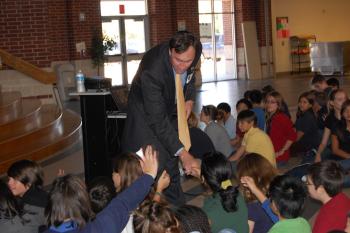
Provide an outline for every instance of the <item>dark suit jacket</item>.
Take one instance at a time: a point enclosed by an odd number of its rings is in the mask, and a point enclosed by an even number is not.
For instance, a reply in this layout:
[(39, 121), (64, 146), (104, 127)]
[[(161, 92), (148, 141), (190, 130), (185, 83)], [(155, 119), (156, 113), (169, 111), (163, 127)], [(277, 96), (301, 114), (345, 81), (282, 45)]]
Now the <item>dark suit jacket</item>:
[[(177, 124), (177, 113), (175, 99), (176, 97), (174, 73), (170, 61), (168, 43), (163, 43), (149, 50), (144, 56), (132, 83), (128, 99), (127, 117), (122, 140), (122, 149), (125, 151), (130, 151), (134, 152), (139, 150), (141, 146), (148, 144), (154, 145), (160, 152), (159, 158), (161, 165), (165, 164), (169, 157), (174, 155), (183, 145), (178, 139)], [(201, 55), (201, 46), (196, 52), (196, 57), (187, 72), (188, 75), (184, 89), (185, 100), (195, 100), (195, 84), (194, 69)]]

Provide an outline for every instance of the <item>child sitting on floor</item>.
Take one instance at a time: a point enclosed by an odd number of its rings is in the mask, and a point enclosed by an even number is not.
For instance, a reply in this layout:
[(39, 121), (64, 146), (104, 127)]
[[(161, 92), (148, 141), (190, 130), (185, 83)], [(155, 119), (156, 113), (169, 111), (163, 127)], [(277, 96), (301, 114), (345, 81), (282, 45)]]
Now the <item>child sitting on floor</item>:
[(300, 154), (302, 158), (302, 164), (312, 162), (314, 161), (316, 153), (316, 149), (317, 149), (321, 141), (321, 135), (318, 127), (317, 120), (312, 108), (314, 101), (309, 94), (309, 92), (305, 92), (300, 95), (298, 102), (298, 108), (297, 119), (295, 123), (295, 127), (297, 132), (297, 139), (293, 144), (291, 148), (291, 152), (294, 156)]
[(277, 174), (276, 170), (270, 163), (270, 162), (260, 155), (253, 153), (245, 155), (238, 163), (237, 166), (237, 177), (241, 184), (240, 187), (244, 197), (247, 203), (248, 211), (248, 223), (250, 232), (255, 233), (266, 233), (273, 226), (273, 222), (268, 215), (264, 210), (261, 204), (267, 199), (264, 196), (264, 200), (258, 200), (259, 194), (257, 197), (255, 194), (255, 189), (260, 189), (265, 196), (266, 194), (269, 187), (270, 183)]
[(144, 175), (140, 177), (110, 202), (108, 206), (101, 211), (94, 219), (85, 185), (81, 179), (73, 175), (67, 175), (56, 179), (53, 184), (50, 193), (49, 203), (45, 211), (49, 228), (46, 233), (67, 232), (73, 233), (78, 232), (98, 232), (102, 233), (115, 232), (121, 232), (128, 222), (130, 212), (137, 207), (142, 202), (149, 192), (157, 174), (158, 166), (157, 154), (149, 145), (146, 149), (144, 157), (141, 162)]
[(177, 220), (174, 213), (169, 206), (163, 203), (153, 202), (144, 202), (135, 212), (133, 220), (134, 230), (135, 233), (181, 233), (180, 225)]
[(204, 201), (203, 209), (210, 219), (212, 232), (217, 233), (223, 229), (232, 229), (239, 233), (244, 233), (248, 232), (248, 213), (246, 205), (242, 196), (238, 190), (238, 188), (233, 185), (231, 181), (233, 177), (232, 169), (229, 162), (225, 157), (225, 156), (218, 152), (213, 152), (215, 153), (208, 154), (203, 157), (200, 171), (196, 171), (194, 175), (202, 180), (209, 188), (212, 193), (212, 197), (207, 197)]
[(350, 210), (350, 200), (342, 191), (344, 176), (341, 166), (334, 161), (327, 160), (320, 163), (316, 163), (310, 166), (306, 178), (306, 182), (309, 194), (313, 198), (322, 202), (323, 205), (320, 210), (316, 218), (313, 228), (313, 233), (326, 233), (332, 230), (341, 230), (345, 229), (347, 221), (347, 214)]
[(231, 161), (236, 161), (238, 160), (247, 153), (256, 153), (261, 155), (267, 159), (275, 168), (276, 166), (275, 151), (271, 140), (267, 134), (258, 128), (256, 126), (257, 119), (254, 113), (250, 110), (244, 110), (238, 114), (237, 121), (238, 121), (240, 130), (245, 133), (243, 138), (242, 143), (238, 150), (228, 159)]
[(306, 189), (302, 182), (298, 179), (287, 175), (281, 175), (283, 176), (278, 176), (271, 182), (269, 190), (269, 194), (271, 201), (271, 207), (274, 212), (278, 217), (279, 221), (273, 225), (269, 232), (270, 233), (311, 233), (311, 229), (309, 224), (304, 218), (300, 217), (301, 212), (307, 195)]

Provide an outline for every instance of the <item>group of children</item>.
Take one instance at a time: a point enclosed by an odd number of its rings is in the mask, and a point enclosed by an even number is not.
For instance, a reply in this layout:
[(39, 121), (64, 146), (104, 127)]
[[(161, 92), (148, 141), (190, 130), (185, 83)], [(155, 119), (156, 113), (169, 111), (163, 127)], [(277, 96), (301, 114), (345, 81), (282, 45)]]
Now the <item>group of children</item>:
[[(345, 170), (350, 167), (350, 103), (344, 90), (330, 88), (322, 76), (315, 76), (312, 83), (316, 91), (304, 92), (299, 98), (297, 118), (293, 124), (287, 105), (283, 100), (282, 95), (268, 86), (261, 91), (255, 90), (246, 92), (245, 97), (236, 103), (237, 122), (232, 115), (230, 106), (226, 103), (221, 103), (216, 107), (212, 105), (203, 106), (200, 117), (202, 129), (195, 115), (191, 114), (188, 120), (192, 144), (190, 153), (201, 160), (200, 167), (194, 169), (192, 175), (199, 179), (207, 189), (202, 208), (189, 205), (175, 207), (168, 204), (163, 194), (170, 182), (170, 176), (163, 170), (157, 178), (158, 163), (156, 150), (149, 145), (144, 149), (144, 158), (132, 153), (119, 154), (113, 164), (113, 172), (111, 177), (99, 177), (86, 185), (78, 176), (59, 174), (48, 193), (43, 190), (43, 172), (36, 162), (25, 160), (15, 162), (7, 171), (7, 182), (0, 181), (0, 232), (50, 232), (55, 233), (70, 232), (177, 233), (267, 233), (304, 233), (350, 232), (350, 224), (347, 224), (350, 207), (350, 199), (342, 192), (345, 178)], [(291, 155), (299, 155), (303, 164), (310, 164), (305, 171), (302, 179), (280, 172), (287, 166)], [(308, 195), (322, 204), (312, 227), (301, 215)]]
[[(233, 175), (238, 181), (240, 190), (245, 200), (245, 205), (241, 204), (235, 213), (239, 216), (234, 217), (223, 205), (221, 209), (225, 214), (220, 217), (219, 213), (209, 216), (214, 232), (229, 225), (238, 232), (242, 232), (242, 225), (245, 221), (234, 224), (234, 219), (247, 214), (249, 232), (311, 232), (310, 224), (300, 217), (307, 194), (323, 204), (312, 228), (312, 232), (329, 232), (333, 230), (344, 231), (346, 227), (347, 215), (350, 210), (350, 199), (340, 191), (349, 180), (344, 174), (350, 167), (350, 103), (346, 92), (339, 88), (339, 81), (334, 78), (327, 80), (322, 75), (315, 75), (310, 83), (314, 89), (301, 94), (298, 100), (298, 108), (295, 121), (293, 121), (289, 110), (281, 94), (269, 86), (264, 87), (262, 91), (258, 90), (247, 91), (242, 99), (236, 103), (237, 122), (231, 114), (231, 107), (226, 103), (221, 103), (216, 107), (212, 105), (203, 106), (200, 115), (200, 119), (204, 124), (203, 131), (212, 142), (216, 155), (212, 162), (219, 160), (219, 153), (228, 163)], [(288, 162), (291, 156), (297, 156), (303, 168), (302, 173), (296, 174), (293, 170), (286, 172), (290, 166)], [(220, 206), (213, 199), (209, 204), (209, 209), (213, 211)], [(198, 156), (193, 152), (197, 158), (202, 158), (202, 170), (206, 160), (204, 155)], [(231, 219), (230, 224), (221, 223), (227, 218)], [(238, 204), (240, 199), (237, 195), (232, 197)], [(200, 143), (197, 137), (195, 145)], [(336, 191), (329, 191), (333, 186)], [(287, 173), (281, 177), (277, 175)], [(300, 181), (303, 175), (304, 182)], [(216, 189), (210, 188), (214, 193)], [(204, 207), (208, 205), (206, 201)]]

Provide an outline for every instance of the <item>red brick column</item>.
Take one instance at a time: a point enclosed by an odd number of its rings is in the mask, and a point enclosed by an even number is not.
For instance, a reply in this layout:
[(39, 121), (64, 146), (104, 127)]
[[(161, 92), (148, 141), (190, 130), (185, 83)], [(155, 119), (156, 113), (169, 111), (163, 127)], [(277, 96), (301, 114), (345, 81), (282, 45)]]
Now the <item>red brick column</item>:
[(148, 6), (150, 26), (150, 43), (152, 47), (159, 43), (168, 40), (177, 30), (177, 23), (180, 19), (182, 21), (184, 20), (186, 24), (186, 29), (194, 34), (199, 37), (199, 27), (198, 4), (198, 0), (176, 0), (178, 1), (170, 0), (148, 0)]

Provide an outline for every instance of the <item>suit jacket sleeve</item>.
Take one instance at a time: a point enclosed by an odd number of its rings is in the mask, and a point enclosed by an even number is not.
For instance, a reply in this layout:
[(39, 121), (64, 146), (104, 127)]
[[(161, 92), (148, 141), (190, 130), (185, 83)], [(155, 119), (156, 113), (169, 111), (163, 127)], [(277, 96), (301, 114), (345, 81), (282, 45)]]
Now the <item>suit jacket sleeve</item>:
[(147, 123), (163, 146), (168, 150), (171, 155), (175, 155), (176, 152), (183, 146), (178, 137), (178, 133), (177, 132), (172, 125), (167, 113), (166, 102), (163, 96), (163, 91), (165, 90), (164, 83), (162, 82), (149, 72), (145, 71), (142, 75), (141, 82), (143, 99), (144, 103), (143, 103), (146, 116), (146, 121)]

